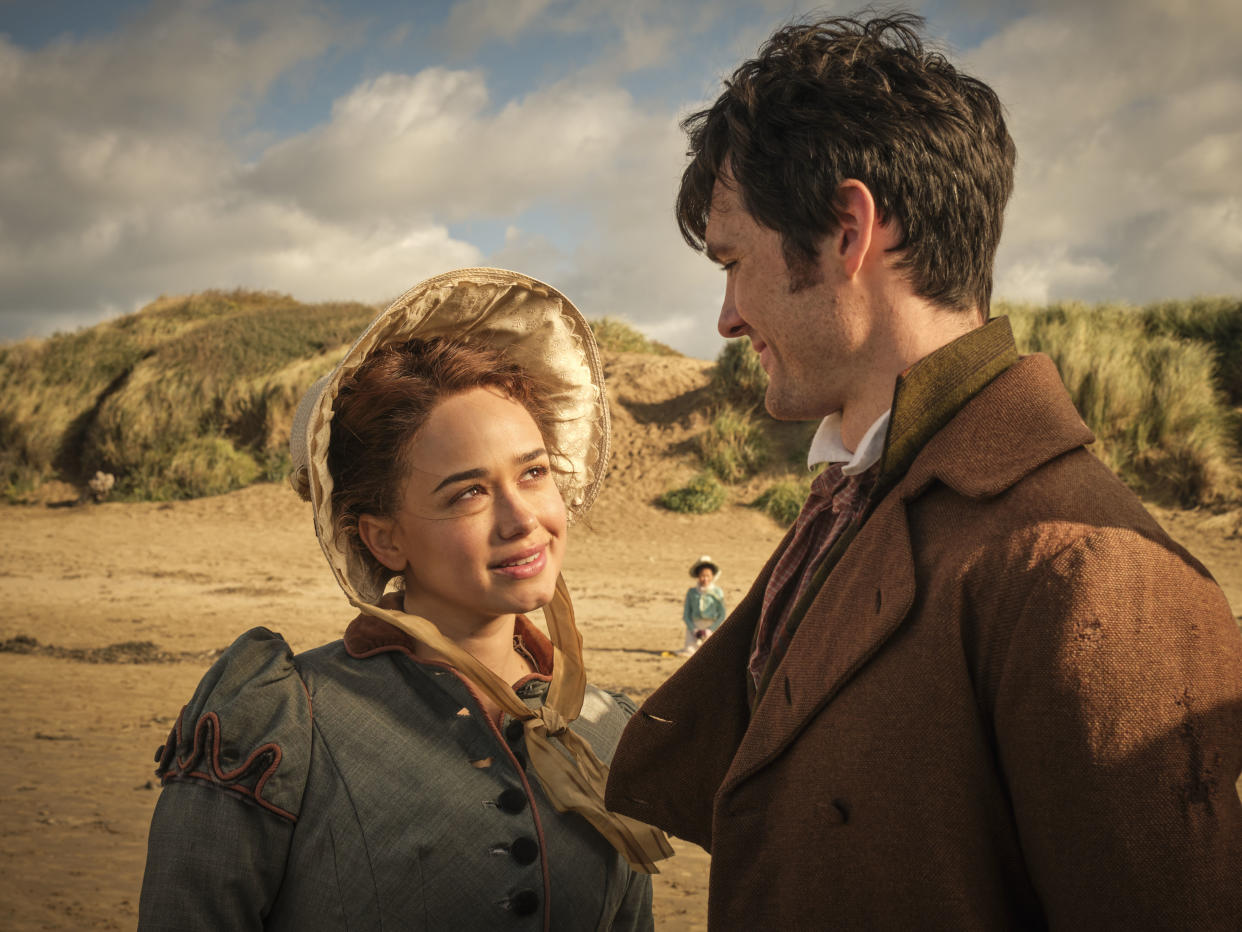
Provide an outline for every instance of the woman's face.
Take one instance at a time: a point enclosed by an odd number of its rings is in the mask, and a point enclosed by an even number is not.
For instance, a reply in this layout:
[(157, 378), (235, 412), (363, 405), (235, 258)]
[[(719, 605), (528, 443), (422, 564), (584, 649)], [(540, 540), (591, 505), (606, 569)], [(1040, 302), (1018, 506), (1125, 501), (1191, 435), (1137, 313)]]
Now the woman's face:
[(551, 600), (562, 562), (566, 537), (566, 514), (563, 501), (553, 480), (543, 438), (530, 414), (518, 403), (490, 389), (476, 388), (443, 400), (434, 409), (414, 439), (399, 510), (394, 517), (365, 519), (380, 532), (364, 532), (364, 538), (378, 559), (391, 569), (403, 571), (406, 583), (405, 610), (432, 620), (448, 637), (466, 635), (503, 616), (532, 611)]
[(711, 585), (714, 578), (714, 571), (709, 567), (704, 566), (699, 571), (697, 577), (701, 588), (705, 588)]

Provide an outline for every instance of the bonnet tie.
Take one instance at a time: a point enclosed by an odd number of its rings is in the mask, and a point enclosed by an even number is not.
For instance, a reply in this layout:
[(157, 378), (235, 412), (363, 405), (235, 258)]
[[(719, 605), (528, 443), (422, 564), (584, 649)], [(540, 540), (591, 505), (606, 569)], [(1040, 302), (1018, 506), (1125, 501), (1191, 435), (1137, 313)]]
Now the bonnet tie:
[[(582, 657), (582, 640), (575, 623), (573, 607), (563, 577), (558, 575), (554, 597), (543, 609), (553, 647), (552, 679), (541, 706), (532, 710), (496, 673), (444, 636), (431, 621), (396, 608), (399, 597), (392, 592), (376, 604), (350, 599), (360, 611), (389, 623), (446, 658), (502, 710), (523, 723), (529, 759), (547, 796), (557, 810), (579, 812), (637, 870), (650, 874), (659, 872), (654, 863), (675, 853), (663, 833), (654, 827), (606, 809), (603, 800), (608, 771), (585, 739), (567, 727), (580, 713), (587, 682)], [(552, 744), (555, 737), (568, 756)]]

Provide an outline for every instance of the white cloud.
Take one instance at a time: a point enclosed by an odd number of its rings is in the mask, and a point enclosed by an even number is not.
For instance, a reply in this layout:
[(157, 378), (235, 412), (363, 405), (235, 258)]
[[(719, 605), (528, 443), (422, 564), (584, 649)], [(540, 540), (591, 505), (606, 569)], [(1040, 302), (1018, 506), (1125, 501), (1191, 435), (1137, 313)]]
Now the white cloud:
[(994, 288), (997, 295), (1008, 300), (1040, 304), (1048, 302), (1059, 296), (1076, 295), (1108, 283), (1115, 275), (1115, 267), (1096, 257), (1079, 258), (1071, 255), (1066, 247), (1054, 247), (1038, 253), (1002, 263)]
[(51, 309), (92, 306), (108, 295), (123, 296), (112, 303), (125, 304), (164, 292), (175, 293), (214, 287), (241, 286), (284, 291), (310, 299), (377, 299), (402, 290), (422, 278), (446, 268), (478, 264), (481, 256), (476, 247), (454, 240), (442, 226), (427, 224), (404, 226), (387, 223), (348, 226), (326, 223), (292, 206), (230, 197), (171, 206), (161, 211), (135, 210), (94, 225), (78, 236), (46, 241), (26, 250), (0, 252), (0, 280), (9, 307), (45, 306)]
[[(255, 138), (230, 138), (230, 126), (281, 73), (326, 48), (327, 34), (307, 24), (300, 44), (212, 16), (214, 8), (200, 5), (183, 14), (154, 14), (119, 36), (28, 52), (0, 43), (0, 74), (12, 75), (6, 105), (20, 110), (24, 126), (0, 155), (0, 299), (7, 310), (8, 336), (21, 335), (38, 317), (60, 326), (136, 305), (158, 294), (237, 285), (286, 291), (306, 300), (334, 298), (381, 299), (446, 268), (489, 262), (518, 268), (561, 286), (591, 316), (614, 315), (657, 327), (701, 301), (712, 307), (717, 283), (708, 264), (683, 247), (670, 211), (684, 145), (672, 113), (646, 112), (613, 83), (577, 76), (494, 105), (482, 71), (427, 68), (412, 74), (383, 73), (336, 99), (327, 122), (261, 150), (250, 165), (239, 155)], [(512, 220), (528, 208), (548, 206), (583, 217), (583, 242), (558, 246), (545, 231), (517, 229)], [(447, 223), (482, 218), (511, 223), (504, 245), (491, 256), (449, 234)], [(127, 70), (117, 65), (158, 40), (168, 50)], [(238, 66), (218, 73), (221, 54)], [(67, 90), (89, 86), (85, 101)], [(715, 352), (710, 326), (704, 352)], [(695, 293), (703, 281), (711, 281), (710, 293)]]
[(1140, 301), (1205, 293), (1242, 293), (1242, 172), (1242, 60), (1236, 52), (1242, 40), (1242, 7), (1210, 0), (1192, 4), (1160, 0), (1084, 5), (1058, 3), (1014, 23), (969, 55), (968, 68), (995, 86), (1008, 109), (1019, 154), (1017, 188), (1008, 213), (996, 288), (999, 297), (1068, 297)]
[(558, 245), (544, 232), (509, 227), (504, 244), (485, 260), (545, 279), (568, 294), (589, 317), (620, 316), (644, 327), (667, 328), (671, 319), (689, 314), (703, 325), (682, 325), (679, 347), (712, 356), (720, 345), (713, 326), (720, 282), (711, 265), (684, 246), (671, 211), (684, 159), (684, 139), (673, 114), (640, 108), (625, 92), (610, 84), (573, 79), (547, 86), (494, 108), (482, 73), (434, 68), (411, 75), (387, 74), (355, 89), (335, 105), (331, 122), (273, 148), (254, 169), (246, 187), (258, 197), (298, 203), (326, 222), (346, 223), (361, 215), (395, 223), (407, 216), (430, 216), (451, 221), (482, 218), (508, 220), (530, 207), (556, 206), (581, 216), (589, 234), (573, 246)]
[(508, 0), (502, 4), (492, 0), (461, 0), (453, 6), (443, 31), (445, 39), (458, 54), (469, 54), (490, 41), (497, 40), (512, 41), (527, 28), (552, 4), (554, 0)]
[[(545, 235), (529, 232), (514, 226), (506, 228), (503, 246), (485, 258), (490, 266), (520, 271), (553, 285), (564, 292), (564, 286), (570, 266), (570, 257)], [(569, 294), (570, 300), (576, 300), (576, 295)]]
[(601, 183), (601, 169), (617, 157), (618, 148), (648, 120), (621, 89), (563, 84), (540, 89), (497, 110), (491, 108), (487, 86), (481, 72), (430, 68), (413, 75), (386, 74), (357, 88), (335, 104), (331, 122), (272, 147), (255, 167), (245, 185), (259, 196), (288, 198), (327, 218), (340, 219), (357, 216), (405, 217), (431, 214), (452, 221), (473, 217), (507, 217), (541, 199), (563, 200)]
[[(742, 4), (537, 0), (458, 4), (448, 20), (466, 46), (548, 34), (601, 36), (596, 59), (550, 85), (523, 77), (501, 88), (483, 63), (375, 74), (341, 93), (322, 124), (277, 142), (254, 120), (272, 87), (356, 36), (359, 26), (333, 20), (308, 1), (214, 3), (158, 4), (116, 35), (22, 50), (0, 37), (0, 297), (6, 338), (51, 321), (62, 326), (131, 308), (156, 294), (241, 285), (287, 291), (302, 299), (384, 299), (447, 267), (485, 263), (516, 267), (560, 287), (589, 316), (621, 316), (680, 349), (711, 357), (720, 348), (714, 325), (723, 282), (713, 266), (683, 245), (671, 213), (686, 144), (669, 105), (633, 99), (617, 79), (634, 69), (671, 62), (710, 30), (716, 43)], [(1019, 180), (998, 263), (998, 298), (1149, 298), (1242, 290), (1242, 63), (1242, 23), (1232, 4), (1208, 0), (1186, 7), (1154, 0), (1081, 6), (1057, 2), (1015, 21), (964, 58), (965, 68), (995, 85), (1007, 105), (1019, 147)], [(489, 253), (449, 232), (477, 221), (482, 228), (508, 227), (504, 242)], [(725, 70), (755, 51), (754, 21), (740, 16), (736, 42)], [(705, 73), (683, 95), (715, 97), (719, 85)], [(783, 0), (769, 0), (773, 21), (789, 12)]]
[[(477, 247), (455, 240), (429, 212), (391, 216), (359, 212), (324, 218), (293, 198), (254, 195), (243, 184), (249, 175), (229, 137), (231, 125), (291, 68), (322, 53), (342, 33), (304, 3), (160, 5), (115, 36), (76, 42), (62, 40), (36, 52), (23, 51), (0, 37), (0, 219), (0, 305), (5, 309), (3, 337), (39, 333), (128, 310), (158, 294), (237, 285), (288, 291), (306, 299), (351, 298), (370, 300), (396, 294), (420, 278), (453, 266), (478, 264), (482, 257)], [(344, 101), (344, 121), (367, 124), (389, 115), (352, 112)]]

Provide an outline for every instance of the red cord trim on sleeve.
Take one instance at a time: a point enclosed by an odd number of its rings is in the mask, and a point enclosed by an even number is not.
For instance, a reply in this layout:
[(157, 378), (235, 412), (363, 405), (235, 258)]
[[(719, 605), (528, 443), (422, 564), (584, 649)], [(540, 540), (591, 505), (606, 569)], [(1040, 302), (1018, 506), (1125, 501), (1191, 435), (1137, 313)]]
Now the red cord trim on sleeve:
[(272, 741), (255, 748), (240, 766), (226, 771), (220, 761), (221, 728), (218, 716), (214, 711), (201, 716), (195, 726), (193, 745), (189, 755), (178, 759), (176, 752), (183, 742), (183, 708), (162, 755), (156, 772), (164, 785), (181, 780), (197, 780), (242, 796), (294, 824), (298, 817), (264, 798), (263, 793), (268, 782), (278, 769), (283, 756), (280, 746)]

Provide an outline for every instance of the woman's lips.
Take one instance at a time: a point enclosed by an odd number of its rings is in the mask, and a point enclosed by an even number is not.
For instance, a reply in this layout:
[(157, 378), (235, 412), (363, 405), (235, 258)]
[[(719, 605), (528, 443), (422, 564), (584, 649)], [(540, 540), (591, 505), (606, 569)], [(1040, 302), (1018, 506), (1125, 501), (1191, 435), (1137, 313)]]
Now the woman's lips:
[(490, 567), (492, 571), (517, 580), (532, 578), (540, 574), (547, 564), (547, 544), (540, 547), (507, 559)]

